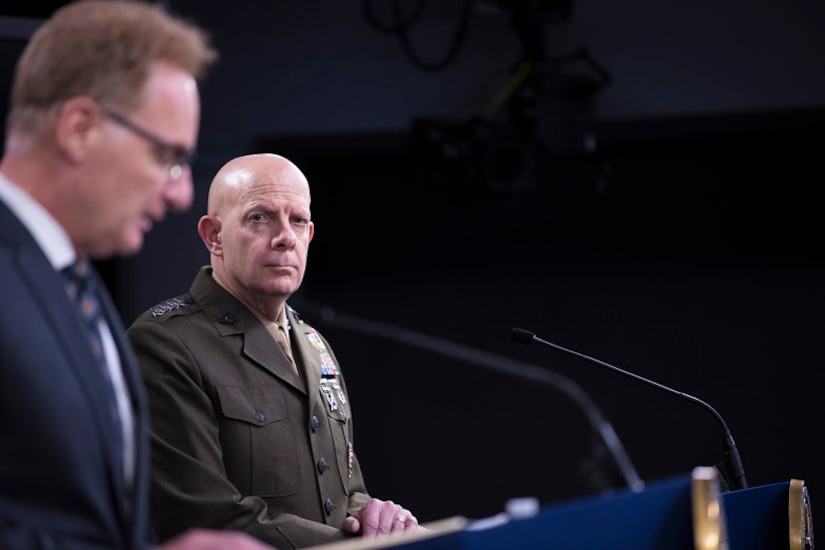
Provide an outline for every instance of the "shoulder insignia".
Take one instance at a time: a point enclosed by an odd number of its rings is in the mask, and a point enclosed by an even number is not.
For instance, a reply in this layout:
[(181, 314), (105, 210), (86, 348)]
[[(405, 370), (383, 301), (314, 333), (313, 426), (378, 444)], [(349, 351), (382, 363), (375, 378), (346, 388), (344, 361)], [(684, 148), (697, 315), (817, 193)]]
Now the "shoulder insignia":
[(154, 306), (148, 310), (152, 315), (154, 317), (159, 317), (170, 311), (177, 310), (194, 302), (190, 299), (184, 298), (174, 298)]

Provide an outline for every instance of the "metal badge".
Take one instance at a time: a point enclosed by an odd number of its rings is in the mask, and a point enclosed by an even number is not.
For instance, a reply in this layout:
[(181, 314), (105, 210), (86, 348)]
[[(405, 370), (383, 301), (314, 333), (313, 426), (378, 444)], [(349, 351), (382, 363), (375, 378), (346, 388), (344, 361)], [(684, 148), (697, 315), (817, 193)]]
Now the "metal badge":
[(353, 446), (351, 442), (347, 442), (347, 455), (348, 473), (348, 477), (351, 478), (353, 471), (353, 463), (354, 453)]
[(332, 387), (336, 392), (341, 403), (346, 405), (347, 400), (342, 388), (339, 383), (337, 379), (332, 379), (331, 382)]
[(320, 390), (324, 395), (327, 401), (330, 411), (330, 412), (338, 411), (340, 407), (333, 393), (333, 389), (329, 383), (329, 379), (323, 379), (323, 377), (320, 381)]

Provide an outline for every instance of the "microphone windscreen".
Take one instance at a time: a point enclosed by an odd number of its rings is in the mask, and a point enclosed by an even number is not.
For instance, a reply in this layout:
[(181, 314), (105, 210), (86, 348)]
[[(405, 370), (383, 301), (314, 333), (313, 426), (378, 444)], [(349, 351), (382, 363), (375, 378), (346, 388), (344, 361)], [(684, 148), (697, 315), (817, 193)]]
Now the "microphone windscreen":
[(529, 331), (517, 328), (513, 328), (511, 338), (514, 342), (526, 344), (532, 344), (535, 334)]

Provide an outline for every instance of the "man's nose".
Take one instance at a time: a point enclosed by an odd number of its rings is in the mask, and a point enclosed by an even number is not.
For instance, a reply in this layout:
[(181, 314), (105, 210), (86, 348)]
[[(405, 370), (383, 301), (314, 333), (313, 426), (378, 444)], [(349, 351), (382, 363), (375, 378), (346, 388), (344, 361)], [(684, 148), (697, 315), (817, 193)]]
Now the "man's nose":
[(280, 229), (273, 237), (271, 243), (272, 248), (283, 248), (290, 249), (294, 247), (296, 242), (296, 236), (288, 223), (279, 224)]

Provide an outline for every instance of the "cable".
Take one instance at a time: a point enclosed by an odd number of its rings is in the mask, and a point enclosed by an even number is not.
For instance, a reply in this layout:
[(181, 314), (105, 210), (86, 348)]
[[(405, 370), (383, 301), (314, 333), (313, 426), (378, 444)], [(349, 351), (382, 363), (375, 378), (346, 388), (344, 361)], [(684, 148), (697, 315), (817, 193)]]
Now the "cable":
[(426, 4), (426, 0), (419, 0), (416, 4), (415, 8), (406, 20), (397, 17), (395, 22), (391, 25), (387, 25), (379, 21), (374, 12), (372, 4), (372, 0), (362, 0), (362, 7), (363, 14), (368, 23), (375, 29), (380, 32), (392, 34), (411, 27), (418, 19), (422, 13), (423, 9)]
[(414, 47), (410, 33), (421, 17), (427, 4), (427, 0), (418, 0), (410, 14), (405, 16), (402, 12), (401, 0), (393, 0), (391, 5), (393, 17), (393, 22), (388, 24), (379, 21), (375, 13), (372, 0), (362, 0), (362, 12), (369, 25), (380, 32), (397, 35), (403, 50), (408, 59), (419, 69), (432, 72), (436, 72), (444, 68), (455, 59), (464, 43), (469, 25), (470, 15), (474, 0), (463, 0), (458, 26), (447, 51), (439, 60), (432, 62), (423, 60)]

